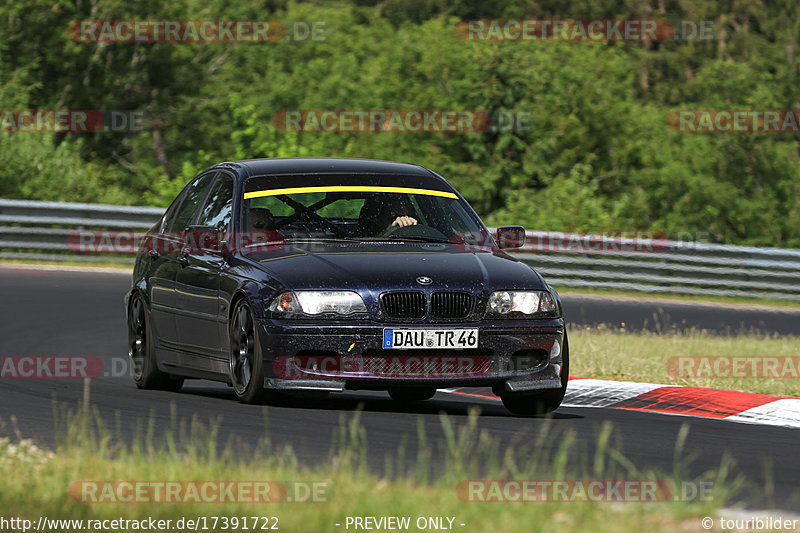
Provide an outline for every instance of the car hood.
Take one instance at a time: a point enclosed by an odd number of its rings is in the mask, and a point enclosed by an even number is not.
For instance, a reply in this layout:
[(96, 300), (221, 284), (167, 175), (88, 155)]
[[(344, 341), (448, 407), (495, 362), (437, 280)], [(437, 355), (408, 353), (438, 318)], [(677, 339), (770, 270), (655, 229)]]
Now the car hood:
[[(269, 276), (288, 289), (341, 289), (358, 291), (362, 293), (396, 289), (447, 289), (479, 292), (483, 290), (520, 289), (540, 290), (546, 288), (545, 280), (529, 266), (500, 251), (486, 252), (472, 252), (460, 250), (450, 244), (421, 244), (398, 243), (370, 246), (347, 244), (310, 248), (286, 245), (276, 252), (249, 254), (248, 258)], [(422, 284), (417, 278), (430, 278), (430, 283)]]

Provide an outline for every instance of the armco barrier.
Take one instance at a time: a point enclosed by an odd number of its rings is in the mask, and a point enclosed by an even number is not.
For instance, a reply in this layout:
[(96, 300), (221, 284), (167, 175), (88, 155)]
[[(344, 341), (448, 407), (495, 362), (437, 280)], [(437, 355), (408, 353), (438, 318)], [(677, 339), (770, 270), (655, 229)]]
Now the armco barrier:
[[(752, 247), (663, 240), (647, 240), (618, 237), (611, 239), (611, 246), (598, 250), (585, 246), (570, 246), (582, 242), (585, 236), (567, 233), (528, 231), (526, 245), (512, 255), (533, 266), (554, 286), (612, 288), (654, 293), (745, 296), (800, 300), (800, 250)], [(10, 200), (0, 199), (0, 258), (34, 261), (52, 260), (133, 262), (132, 255), (76, 254), (67, 247), (67, 237), (77, 229), (142, 231), (152, 226), (164, 212), (162, 208)]]

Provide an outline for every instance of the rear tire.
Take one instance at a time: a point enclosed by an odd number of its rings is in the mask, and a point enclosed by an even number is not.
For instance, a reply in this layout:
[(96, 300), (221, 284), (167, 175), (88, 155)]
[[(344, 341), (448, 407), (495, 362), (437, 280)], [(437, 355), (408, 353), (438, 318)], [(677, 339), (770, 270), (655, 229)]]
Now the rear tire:
[(567, 334), (565, 329), (564, 342), (562, 354), (563, 364), (561, 372), (561, 388), (535, 392), (516, 393), (504, 392), (500, 395), (504, 405), (512, 414), (526, 416), (544, 416), (554, 411), (561, 405), (567, 389), (569, 370), (569, 347)]
[(436, 388), (424, 387), (400, 387), (388, 389), (389, 394), (393, 400), (400, 402), (417, 402), (427, 400), (433, 397), (436, 392)]
[(183, 378), (162, 372), (158, 369), (155, 357), (154, 341), (150, 324), (150, 317), (143, 299), (140, 294), (136, 293), (131, 298), (128, 313), (128, 337), (129, 355), (134, 381), (138, 388), (145, 389), (175, 391), (180, 390), (184, 382)]

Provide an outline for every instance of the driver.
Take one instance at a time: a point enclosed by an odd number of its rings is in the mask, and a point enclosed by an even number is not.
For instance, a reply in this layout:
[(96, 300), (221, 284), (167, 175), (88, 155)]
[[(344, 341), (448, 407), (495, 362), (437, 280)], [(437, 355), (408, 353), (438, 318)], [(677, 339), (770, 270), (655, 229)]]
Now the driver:
[(401, 227), (413, 225), (417, 225), (418, 221), (414, 218), (410, 216), (397, 216), (395, 219), (387, 229), (387, 230), (393, 227)]
[(403, 196), (399, 194), (383, 194), (368, 196), (359, 214), (358, 225), (361, 235), (378, 236), (382, 235), (394, 227), (401, 227), (417, 225), (418, 221), (413, 217), (403, 214), (411, 211), (411, 207)]

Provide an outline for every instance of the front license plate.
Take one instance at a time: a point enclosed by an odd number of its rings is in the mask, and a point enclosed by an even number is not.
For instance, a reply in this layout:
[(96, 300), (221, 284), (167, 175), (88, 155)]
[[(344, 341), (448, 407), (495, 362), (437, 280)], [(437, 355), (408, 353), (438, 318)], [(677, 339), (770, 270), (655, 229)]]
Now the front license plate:
[(478, 347), (478, 328), (464, 329), (400, 329), (384, 328), (383, 349), (461, 349)]

